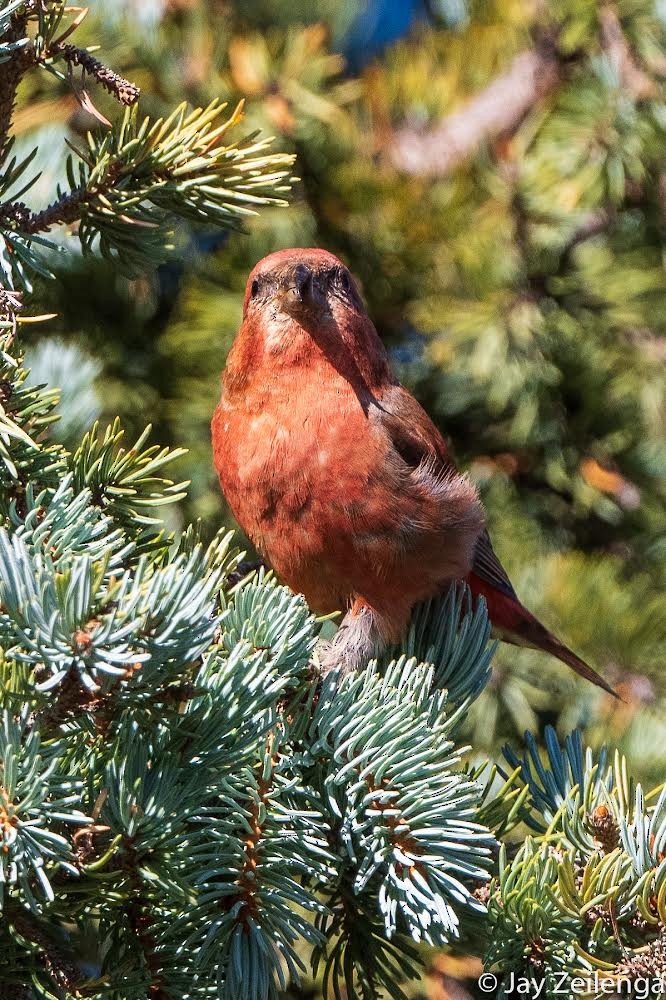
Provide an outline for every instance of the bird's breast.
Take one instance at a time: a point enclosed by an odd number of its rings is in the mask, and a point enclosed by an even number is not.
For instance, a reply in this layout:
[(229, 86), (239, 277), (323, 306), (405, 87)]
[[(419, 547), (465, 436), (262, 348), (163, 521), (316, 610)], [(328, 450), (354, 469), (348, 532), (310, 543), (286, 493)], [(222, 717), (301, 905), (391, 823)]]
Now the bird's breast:
[(223, 395), (213, 421), (214, 458), (222, 489), (239, 524), (280, 576), (295, 589), (304, 592), (314, 608), (338, 607), (347, 596), (339, 593), (338, 579), (345, 576), (344, 567), (336, 566), (336, 580), (327, 580), (324, 566), (331, 568), (336, 562), (330, 558), (336, 537), (345, 538), (349, 531), (349, 511), (360, 502), (373, 464), (373, 440), (363, 402), (344, 380), (331, 378), (330, 372), (317, 379), (311, 372), (282, 376), (275, 382), (266, 381), (255, 392), (250, 385), (241, 397)]

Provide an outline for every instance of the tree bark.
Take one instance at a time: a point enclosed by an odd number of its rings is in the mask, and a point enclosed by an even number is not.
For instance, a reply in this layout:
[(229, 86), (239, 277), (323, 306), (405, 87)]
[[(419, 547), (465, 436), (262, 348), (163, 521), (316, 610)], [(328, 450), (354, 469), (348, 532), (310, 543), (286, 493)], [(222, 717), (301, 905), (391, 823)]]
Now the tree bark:
[(531, 48), (516, 55), (508, 69), (457, 111), (447, 116), (431, 130), (424, 132), (409, 128), (400, 129), (394, 134), (390, 149), (391, 160), (398, 169), (413, 175), (445, 176), (474, 155), (483, 143), (515, 130), (533, 106), (556, 88), (561, 78), (561, 66), (554, 51), (546, 52)]

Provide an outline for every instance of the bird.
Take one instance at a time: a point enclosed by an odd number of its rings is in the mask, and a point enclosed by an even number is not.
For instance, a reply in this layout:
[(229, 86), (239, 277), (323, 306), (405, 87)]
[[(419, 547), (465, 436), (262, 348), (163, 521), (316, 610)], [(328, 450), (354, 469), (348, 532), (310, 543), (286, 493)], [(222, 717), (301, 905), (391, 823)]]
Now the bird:
[(474, 601), (484, 598), (494, 636), (504, 641), (545, 651), (609, 693), (616, 694), (604, 678), (564, 644), (522, 604), (492, 546), (478, 492), (468, 476), (455, 469), (445, 439), (421, 405), (394, 375), (386, 350), (366, 310), (358, 284), (344, 263), (329, 251), (317, 248), (292, 248), (271, 253), (255, 266), (248, 278), (243, 305), (243, 317), (221, 377), (222, 393), (211, 423), (214, 462), (222, 491), (236, 520), (279, 579), (304, 597), (314, 613), (346, 612), (334, 638), (320, 658), (321, 669), (357, 670), (405, 635), (415, 605), (446, 590), (457, 581), (466, 581)]

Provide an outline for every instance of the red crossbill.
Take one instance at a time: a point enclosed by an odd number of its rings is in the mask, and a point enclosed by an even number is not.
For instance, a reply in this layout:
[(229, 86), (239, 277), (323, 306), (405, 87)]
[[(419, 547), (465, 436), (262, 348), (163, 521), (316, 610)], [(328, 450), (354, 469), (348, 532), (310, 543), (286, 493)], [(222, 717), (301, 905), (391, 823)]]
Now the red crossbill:
[(451, 462), (444, 439), (422, 407), (393, 376), (386, 351), (366, 311), (351, 273), (333, 254), (319, 249), (294, 249), (276, 252), (258, 263), (248, 278), (241, 325), (222, 376), (222, 397), (212, 420), (214, 459), (223, 492), (239, 524), (278, 575), (318, 613), (349, 609), (326, 657), (326, 665), (356, 668), (404, 635), (414, 604), (444, 590), (452, 581), (466, 580), (474, 596), (484, 596), (495, 635), (506, 641), (545, 650), (612, 694), (612, 689), (594, 670), (563, 644), (522, 605), (492, 547), (475, 487)]

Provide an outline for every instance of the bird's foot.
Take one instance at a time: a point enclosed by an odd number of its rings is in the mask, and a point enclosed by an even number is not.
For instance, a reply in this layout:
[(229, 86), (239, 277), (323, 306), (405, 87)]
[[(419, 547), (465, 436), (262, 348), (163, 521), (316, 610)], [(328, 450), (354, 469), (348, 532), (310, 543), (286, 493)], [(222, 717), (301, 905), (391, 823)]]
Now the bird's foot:
[(316, 671), (323, 675), (338, 667), (336, 660), (338, 655), (333, 652), (333, 640), (318, 639), (312, 657), (312, 661)]
[(365, 668), (371, 660), (381, 655), (386, 645), (379, 632), (372, 608), (364, 607), (357, 611), (347, 613), (332, 640), (319, 640), (315, 648), (313, 660), (323, 676), (333, 670), (338, 670), (343, 674)]

